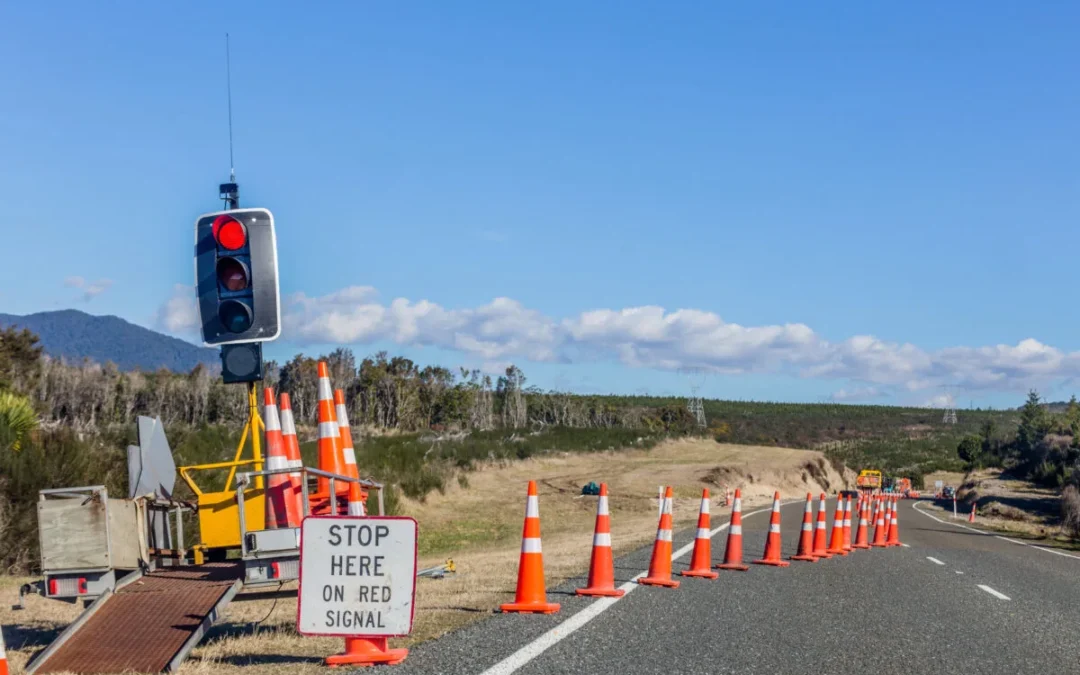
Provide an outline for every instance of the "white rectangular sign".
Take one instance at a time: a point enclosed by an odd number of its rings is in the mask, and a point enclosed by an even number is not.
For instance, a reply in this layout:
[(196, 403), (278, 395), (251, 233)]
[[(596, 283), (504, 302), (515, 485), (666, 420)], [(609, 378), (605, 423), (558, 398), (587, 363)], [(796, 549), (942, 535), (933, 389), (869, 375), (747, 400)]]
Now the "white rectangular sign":
[(300, 554), (298, 632), (307, 635), (393, 637), (411, 633), (415, 596), (418, 527), (415, 520), (407, 517), (366, 517), (313, 516), (303, 519)]

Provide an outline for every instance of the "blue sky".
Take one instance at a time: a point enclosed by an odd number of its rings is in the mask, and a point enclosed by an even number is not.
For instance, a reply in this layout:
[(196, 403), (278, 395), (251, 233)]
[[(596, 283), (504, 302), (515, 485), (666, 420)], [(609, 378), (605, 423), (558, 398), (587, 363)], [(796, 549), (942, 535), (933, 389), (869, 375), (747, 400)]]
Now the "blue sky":
[(360, 355), (384, 348), (422, 360), (495, 369), (514, 361), (540, 386), (590, 391), (682, 393), (681, 365), (711, 369), (705, 395), (735, 398), (923, 403), (941, 395), (943, 384), (960, 384), (960, 403), (1018, 405), (1027, 386), (1067, 398), (1080, 371), (1080, 324), (1070, 301), (1080, 243), (1080, 85), (1076, 72), (1080, 7), (1073, 3), (911, 3), (890, 7), (848, 2), (790, 3), (329, 3), (308, 11), (293, 3), (71, 3), (0, 6), (0, 229), (13, 252), (0, 269), (0, 312), (24, 313), (72, 306), (190, 337), (191, 282), (191, 231), (196, 215), (217, 209), (216, 184), (228, 177), (223, 32), (231, 33), (236, 166), (243, 205), (264, 205), (275, 212), (288, 330), (267, 352), (277, 359), (347, 343)]

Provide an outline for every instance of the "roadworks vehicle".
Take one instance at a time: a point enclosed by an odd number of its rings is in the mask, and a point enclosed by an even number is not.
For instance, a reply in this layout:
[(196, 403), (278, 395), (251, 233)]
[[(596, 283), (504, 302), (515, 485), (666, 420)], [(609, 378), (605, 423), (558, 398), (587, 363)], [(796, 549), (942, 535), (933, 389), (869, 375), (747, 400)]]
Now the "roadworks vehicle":
[(878, 470), (863, 469), (859, 474), (856, 480), (856, 484), (859, 490), (865, 492), (872, 492), (882, 487), (882, 472)]

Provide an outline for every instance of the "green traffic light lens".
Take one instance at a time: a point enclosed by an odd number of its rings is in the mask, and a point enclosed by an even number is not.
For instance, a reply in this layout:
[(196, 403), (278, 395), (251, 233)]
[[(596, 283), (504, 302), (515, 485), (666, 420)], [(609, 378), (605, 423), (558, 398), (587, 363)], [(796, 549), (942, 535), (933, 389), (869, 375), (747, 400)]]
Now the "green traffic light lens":
[(227, 300), (222, 302), (219, 308), (219, 318), (221, 322), (228, 331), (234, 333), (241, 333), (249, 329), (252, 324), (252, 311), (246, 304), (237, 300)]

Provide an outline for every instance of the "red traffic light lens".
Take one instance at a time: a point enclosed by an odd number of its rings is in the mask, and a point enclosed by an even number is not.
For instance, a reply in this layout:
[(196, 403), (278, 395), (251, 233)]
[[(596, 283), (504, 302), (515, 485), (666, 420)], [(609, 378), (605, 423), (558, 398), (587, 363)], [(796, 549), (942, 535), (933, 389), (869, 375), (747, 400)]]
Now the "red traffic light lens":
[(247, 330), (251, 327), (253, 318), (251, 309), (244, 303), (237, 300), (225, 300), (219, 307), (219, 319), (227, 331), (234, 333), (241, 333)]
[(212, 227), (212, 232), (215, 239), (219, 245), (229, 250), (236, 250), (241, 248), (247, 243), (247, 235), (245, 226), (231, 216), (223, 214), (215, 218)]
[(218, 280), (222, 287), (229, 291), (242, 291), (249, 287), (249, 277), (247, 267), (240, 261), (235, 258), (229, 257), (219, 258), (216, 267), (216, 271)]

